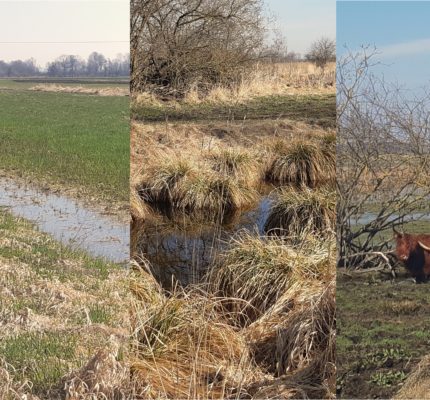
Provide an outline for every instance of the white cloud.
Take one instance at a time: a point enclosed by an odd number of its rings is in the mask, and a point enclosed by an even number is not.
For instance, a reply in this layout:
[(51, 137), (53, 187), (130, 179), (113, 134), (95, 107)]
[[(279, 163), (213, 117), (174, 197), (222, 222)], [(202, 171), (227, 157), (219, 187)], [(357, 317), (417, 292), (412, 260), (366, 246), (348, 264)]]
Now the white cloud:
[(421, 39), (408, 42), (399, 43), (385, 46), (378, 48), (378, 52), (380, 52), (379, 58), (390, 58), (409, 55), (420, 54), (430, 54), (430, 38), (425, 39)]

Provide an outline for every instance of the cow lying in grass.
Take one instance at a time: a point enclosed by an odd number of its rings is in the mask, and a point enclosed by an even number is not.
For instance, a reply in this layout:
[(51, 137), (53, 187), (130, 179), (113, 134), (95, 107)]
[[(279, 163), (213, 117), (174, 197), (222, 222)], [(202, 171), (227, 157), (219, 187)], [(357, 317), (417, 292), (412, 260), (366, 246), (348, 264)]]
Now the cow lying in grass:
[(413, 234), (401, 233), (393, 229), (396, 243), (396, 250), (395, 252), (398, 259), (404, 263), (406, 268), (415, 279), (417, 283), (425, 282), (430, 275), (430, 235), (426, 234), (414, 235)]

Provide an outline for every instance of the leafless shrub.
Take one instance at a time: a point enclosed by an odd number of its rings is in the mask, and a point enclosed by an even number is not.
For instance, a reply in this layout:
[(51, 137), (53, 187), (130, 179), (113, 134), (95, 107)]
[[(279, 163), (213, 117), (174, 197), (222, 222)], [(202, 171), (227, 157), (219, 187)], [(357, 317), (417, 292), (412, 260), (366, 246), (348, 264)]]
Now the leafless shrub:
[[(338, 116), (337, 177), (338, 202), (337, 209), (337, 234), (339, 258), (339, 265), (364, 266), (370, 257), (381, 259), (378, 252), (385, 251), (390, 240), (380, 240), (380, 233), (403, 223), (409, 214), (421, 210), (430, 193), (429, 186), (420, 184), (428, 178), (430, 129), (429, 118), (430, 93), (426, 91), (413, 95), (385, 82), (374, 75), (372, 71), (376, 52), (364, 48), (362, 53), (354, 54), (350, 53), (339, 61), (337, 71), (337, 112)], [(377, 211), (369, 218), (363, 218), (363, 214), (371, 208)]]
[(309, 52), (305, 55), (306, 59), (315, 63), (319, 67), (324, 69), (327, 64), (336, 60), (336, 45), (335, 40), (325, 37), (321, 37), (321, 38), (312, 43)]
[(155, 89), (177, 95), (187, 89), (191, 84), (196, 85), (219, 83), (231, 80), (238, 72), (255, 59), (263, 45), (264, 29), (261, 0), (131, 0), (131, 78), (133, 91), (147, 90), (149, 85)]

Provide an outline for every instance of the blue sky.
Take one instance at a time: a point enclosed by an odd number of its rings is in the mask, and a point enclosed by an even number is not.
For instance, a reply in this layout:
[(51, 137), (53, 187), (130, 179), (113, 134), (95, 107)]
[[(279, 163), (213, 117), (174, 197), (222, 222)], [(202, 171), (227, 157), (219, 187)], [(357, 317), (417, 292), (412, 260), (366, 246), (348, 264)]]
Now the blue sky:
[(379, 53), (376, 57), (384, 65), (378, 66), (377, 71), (383, 74), (387, 80), (397, 82), (407, 88), (412, 89), (426, 85), (430, 83), (430, 2), (424, 1), (337, 1), (337, 48), (338, 56), (345, 52), (344, 44), (351, 50), (356, 50), (362, 45), (376, 46)]
[(336, 31), (336, 0), (265, 0), (266, 5), (272, 15), (276, 18), (277, 22), (276, 27), (283, 33), (286, 38), (287, 44), (289, 51), (294, 51), (303, 54), (307, 52), (312, 42), (322, 36), (324, 36), (335, 39)]

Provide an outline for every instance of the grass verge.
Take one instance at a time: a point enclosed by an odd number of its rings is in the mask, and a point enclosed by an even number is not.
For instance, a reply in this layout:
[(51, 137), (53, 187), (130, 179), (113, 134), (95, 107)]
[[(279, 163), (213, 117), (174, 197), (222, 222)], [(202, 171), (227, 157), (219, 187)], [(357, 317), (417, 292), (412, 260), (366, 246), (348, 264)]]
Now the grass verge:
[[(5, 377), (0, 383), (0, 396), (11, 396), (14, 392), (17, 396), (36, 395), (42, 399), (59, 399), (65, 397), (64, 388), (77, 387), (71, 376), (86, 367), (89, 359), (102, 351), (119, 362), (119, 355), (112, 356), (111, 347), (124, 348), (128, 335), (128, 315), (124, 304), (127, 298), (126, 273), (117, 266), (98, 259), (93, 259), (81, 252), (69, 250), (45, 234), (36, 231), (29, 222), (11, 216), (5, 209), (0, 209), (0, 286), (0, 323), (2, 327), (2, 339), (0, 343), (0, 376)], [(87, 385), (84, 394), (104, 393), (99, 381), (99, 386)], [(100, 358), (100, 366), (106, 360)], [(125, 380), (120, 385), (125, 387)]]

